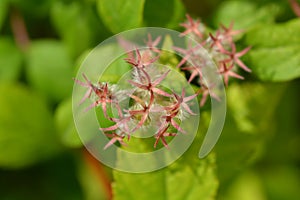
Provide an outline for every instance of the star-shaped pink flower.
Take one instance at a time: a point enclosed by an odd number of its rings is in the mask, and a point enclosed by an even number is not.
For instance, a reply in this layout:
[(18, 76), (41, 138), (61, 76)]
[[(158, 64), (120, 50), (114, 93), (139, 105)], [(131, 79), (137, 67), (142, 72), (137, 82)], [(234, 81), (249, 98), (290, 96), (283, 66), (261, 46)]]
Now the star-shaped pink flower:
[(229, 63), (227, 62), (232, 62), (236, 64), (244, 70), (248, 72), (252, 72), (251, 71), (240, 59), (240, 57), (241, 57), (247, 53), (251, 48), (252, 47), (248, 47), (239, 52), (236, 52), (236, 47), (234, 43), (232, 43), (231, 46), (231, 52), (230, 52), (224, 49), (220, 51), (228, 56), (231, 58), (223, 60), (222, 62)]
[(226, 63), (221, 63), (221, 67), (222, 67), (219, 71), (220, 74), (223, 75), (224, 79), (225, 85), (228, 86), (228, 81), (230, 76), (231, 77), (237, 78), (242, 80), (245, 78), (232, 71), (234, 66), (232, 63), (231, 66), (227, 67)]
[(154, 52), (158, 53), (162, 52), (157, 48), (157, 46), (160, 42), (161, 40), (161, 36), (158, 37), (153, 41), (151, 34), (148, 34), (148, 40), (146, 41), (145, 42), (147, 46), (150, 50)]
[(186, 16), (187, 18), (187, 22), (180, 24), (182, 26), (186, 29), (183, 33), (180, 34), (180, 36), (184, 36), (190, 33), (194, 33), (196, 35), (200, 38), (203, 38), (203, 34), (201, 33), (199, 29), (200, 23), (200, 21), (198, 20), (194, 20), (190, 17), (191, 16), (187, 14)]

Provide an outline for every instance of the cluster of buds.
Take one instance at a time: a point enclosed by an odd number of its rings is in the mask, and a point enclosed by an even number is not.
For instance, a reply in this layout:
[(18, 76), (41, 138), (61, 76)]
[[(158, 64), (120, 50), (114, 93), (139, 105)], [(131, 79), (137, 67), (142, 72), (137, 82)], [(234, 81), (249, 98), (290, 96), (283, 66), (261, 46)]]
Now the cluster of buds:
[[(191, 109), (187, 103), (197, 97), (198, 93), (185, 97), (185, 89), (182, 89), (181, 95), (177, 94), (174, 90), (164, 90), (160, 83), (164, 81), (170, 72), (170, 69), (160, 73), (158, 69), (154, 63), (159, 59), (161, 51), (155, 47), (160, 43), (160, 38), (156, 38), (153, 42), (150, 34), (147, 42), (146, 40), (147, 49), (143, 50), (137, 50), (128, 52), (128, 57), (124, 60), (132, 66), (132, 75), (130, 80), (126, 80), (133, 87), (129, 89), (117, 91), (116, 86), (106, 83), (102, 83), (92, 84), (90, 80), (83, 74), (84, 82), (77, 80), (75, 81), (82, 86), (87, 88), (87, 91), (83, 98), (80, 102), (82, 103), (89, 97), (93, 102), (86, 110), (93, 108), (98, 106), (102, 108), (105, 118), (115, 123), (111, 127), (100, 128), (110, 140), (104, 148), (104, 150), (118, 141), (120, 144), (125, 145), (124, 139), (129, 140), (131, 135), (137, 131), (144, 131), (151, 122), (156, 128), (154, 147), (156, 147), (159, 141), (168, 148), (166, 137), (172, 137), (176, 136), (177, 132), (185, 133), (180, 124), (184, 116), (191, 115), (196, 115)], [(124, 95), (128, 95), (129, 101), (127, 108), (122, 108), (121, 103), (124, 99)], [(116, 110), (115, 115), (111, 116), (107, 111), (109, 107)]]
[[(206, 61), (197, 51), (201, 48), (205, 48), (214, 62), (217, 66), (217, 73), (223, 76), (224, 81), (226, 86), (228, 86), (229, 77), (240, 79), (245, 79), (241, 75), (237, 74), (237, 68), (241, 68), (243, 70), (247, 72), (252, 72), (239, 58), (244, 55), (249, 51), (251, 47), (248, 47), (239, 52), (236, 51), (236, 45), (233, 38), (236, 35), (240, 34), (243, 31), (237, 30), (233, 30), (233, 23), (231, 23), (228, 28), (223, 25), (214, 34), (210, 33), (207, 33), (205, 25), (198, 20), (194, 20), (188, 15), (186, 15), (187, 21), (181, 24), (186, 30), (179, 35), (184, 36), (188, 35), (193, 38), (198, 43), (193, 46), (190, 45), (187, 49), (183, 49), (178, 47), (174, 47), (174, 50), (183, 55), (183, 59), (181, 61), (177, 66), (183, 70), (187, 71), (191, 74), (188, 81), (190, 82), (195, 81), (201, 86), (202, 93), (203, 95), (200, 104), (201, 108), (205, 103), (208, 95), (208, 87), (205, 83), (202, 72), (204, 67), (206, 67)], [(210, 95), (214, 98), (218, 100), (218, 96), (212, 93)]]
[[(204, 105), (208, 95), (218, 99), (218, 96), (209, 90), (208, 86), (204, 83), (202, 70), (206, 65), (205, 61), (197, 51), (204, 47), (211, 55), (218, 67), (217, 72), (223, 76), (226, 85), (228, 85), (228, 78), (233, 77), (241, 79), (244, 78), (233, 71), (239, 67), (246, 71), (251, 72), (239, 58), (249, 51), (249, 47), (240, 52), (236, 52), (236, 47), (232, 37), (241, 32), (232, 30), (233, 24), (227, 28), (224, 26), (214, 34), (205, 35), (205, 26), (197, 20), (194, 20), (187, 14), (187, 22), (181, 25), (187, 29), (180, 36), (190, 35), (199, 43), (195, 46), (190, 46), (186, 49), (174, 47), (176, 51), (184, 55), (177, 67), (190, 73), (188, 84), (197, 80), (201, 90), (187, 97), (186, 91), (183, 87), (178, 94), (172, 89), (164, 89), (162, 83), (170, 73), (170, 70), (161, 71), (155, 64), (160, 59), (161, 51), (157, 47), (161, 40), (161, 36), (153, 40), (149, 33), (148, 40), (144, 42), (148, 48), (141, 50), (129, 51), (127, 57), (124, 61), (132, 66), (132, 74), (128, 82), (131, 89), (120, 89), (115, 85), (107, 83), (100, 83), (94, 84), (83, 74), (84, 81), (74, 80), (80, 85), (87, 88), (87, 91), (80, 103), (84, 102), (87, 99), (91, 99), (92, 103), (86, 110), (96, 107), (100, 107), (106, 119), (114, 123), (112, 126), (99, 128), (110, 140), (103, 149), (105, 149), (117, 142), (126, 146), (125, 139), (130, 140), (132, 134), (138, 131), (142, 132), (147, 130), (150, 126), (154, 126), (156, 131), (153, 135), (155, 139), (154, 145), (155, 149), (160, 141), (168, 149), (168, 143), (166, 137), (174, 137), (179, 133), (185, 134), (187, 132), (180, 126), (185, 116), (196, 115), (190, 107), (189, 102), (197, 97), (201, 93), (200, 107)], [(126, 108), (122, 108), (124, 98), (127, 94), (128, 103)], [(126, 48), (126, 41), (120, 41), (120, 45)], [(108, 112), (108, 108), (114, 110), (114, 112)]]

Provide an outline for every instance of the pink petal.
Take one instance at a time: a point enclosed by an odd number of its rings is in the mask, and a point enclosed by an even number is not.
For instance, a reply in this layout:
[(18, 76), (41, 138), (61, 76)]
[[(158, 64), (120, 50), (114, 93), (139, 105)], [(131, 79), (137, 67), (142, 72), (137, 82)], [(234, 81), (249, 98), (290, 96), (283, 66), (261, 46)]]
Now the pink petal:
[(137, 125), (131, 132), (135, 132), (137, 130), (144, 124), (148, 117), (148, 113), (145, 113), (142, 117), (138, 124)]
[(193, 112), (192, 111), (186, 103), (183, 103), (181, 104), (186, 111), (190, 114), (193, 115), (197, 115)]
[(116, 138), (113, 138), (104, 146), (103, 150), (105, 150), (109, 147), (113, 145), (117, 140)]
[(92, 88), (89, 88), (87, 92), (86, 92), (84, 96), (80, 101), (79, 105), (83, 103), (87, 98), (89, 98), (92, 92)]
[(236, 57), (240, 57), (246, 54), (251, 48), (250, 46), (246, 48), (240, 52), (235, 54)]
[(204, 92), (202, 96), (202, 98), (200, 102), (200, 107), (203, 107), (206, 102), (208, 96), (208, 92)]
[(243, 76), (239, 75), (232, 71), (229, 71), (228, 74), (229, 76), (237, 78), (242, 80), (245, 78)]
[(248, 72), (251, 72), (251, 68), (250, 70), (241, 60), (237, 59), (235, 60), (236, 64), (237, 64), (243, 69)]
[(152, 88), (151, 90), (155, 93), (160, 95), (168, 97), (172, 97), (173, 96), (168, 93), (160, 89), (156, 88)]
[(159, 78), (152, 82), (152, 86), (155, 86), (161, 83), (166, 77), (170, 71), (169, 69), (168, 72), (167, 70), (164, 74), (163, 72), (163, 76), (162, 74)]
[(187, 133), (173, 120), (175, 119), (171, 119), (171, 123), (173, 127), (177, 129), (179, 131), (185, 134)]
[(86, 112), (91, 109), (97, 106), (98, 104), (97, 100), (96, 102), (94, 102), (88, 107), (84, 110)]
[(142, 89), (148, 90), (148, 88), (146, 86), (139, 83), (137, 83), (131, 80), (128, 80), (128, 82), (132, 85)]
[(160, 42), (161, 40), (161, 36), (158, 37), (154, 40), (152, 44), (153, 46), (157, 46)]
[(119, 125), (117, 122), (116, 124), (106, 128), (99, 128), (100, 130), (105, 132), (108, 131), (112, 131), (118, 129)]

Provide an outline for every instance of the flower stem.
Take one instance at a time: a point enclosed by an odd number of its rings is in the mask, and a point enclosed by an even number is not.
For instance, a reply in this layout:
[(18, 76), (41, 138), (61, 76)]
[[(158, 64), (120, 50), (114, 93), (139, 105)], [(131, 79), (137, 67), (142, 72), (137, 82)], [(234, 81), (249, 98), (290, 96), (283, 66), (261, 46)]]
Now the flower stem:
[(100, 181), (101, 185), (104, 189), (108, 200), (112, 200), (112, 194), (111, 181), (106, 172), (102, 164), (95, 158), (85, 149), (83, 149), (83, 153), (85, 161), (88, 165), (91, 168), (98, 179)]
[(296, 1), (298, 0), (289, 0), (290, 5), (292, 9), (296, 16), (300, 17), (300, 6), (298, 2)]
[(11, 10), (10, 19), (10, 23), (13, 35), (14, 35), (14, 38), (17, 45), (21, 50), (25, 51), (29, 45), (30, 41), (26, 27), (23, 16), (21, 14), (16, 8), (12, 8)]

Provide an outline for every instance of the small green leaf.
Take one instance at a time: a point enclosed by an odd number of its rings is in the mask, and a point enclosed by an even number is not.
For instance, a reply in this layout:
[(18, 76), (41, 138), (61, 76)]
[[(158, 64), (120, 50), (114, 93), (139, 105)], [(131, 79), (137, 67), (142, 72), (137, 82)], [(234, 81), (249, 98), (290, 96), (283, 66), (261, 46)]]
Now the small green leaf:
[(56, 154), (60, 151), (60, 146), (56, 138), (54, 126), (51, 114), (44, 101), (40, 97), (23, 86), (15, 84), (0, 84), (0, 93), (3, 94), (0, 100), (0, 159), (0, 166), (6, 168), (20, 168), (28, 166), (49, 158)]
[(55, 122), (62, 144), (68, 147), (74, 148), (81, 147), (82, 143), (76, 130), (76, 129), (73, 118), (72, 107), (72, 99), (67, 99), (59, 104), (54, 116)]
[(72, 63), (71, 59), (67, 53), (66, 49), (64, 45), (58, 41), (52, 40), (41, 40), (32, 42), (27, 56), (27, 66), (26, 71), (29, 82), (34, 88), (47, 97), (49, 97), (51, 100), (58, 101), (69, 96), (72, 92), (72, 87), (73, 83), (72, 76)]
[(9, 38), (0, 38), (0, 81), (13, 81), (17, 79), (19, 77), (21, 70), (23, 58), (21, 53), (14, 44), (14, 42)]
[(114, 33), (116, 33), (124, 31), (130, 29), (139, 27), (142, 25), (143, 17), (143, 12), (145, 0), (129, 0), (131, 1), (125, 0), (98, 0), (98, 11), (105, 25)]

